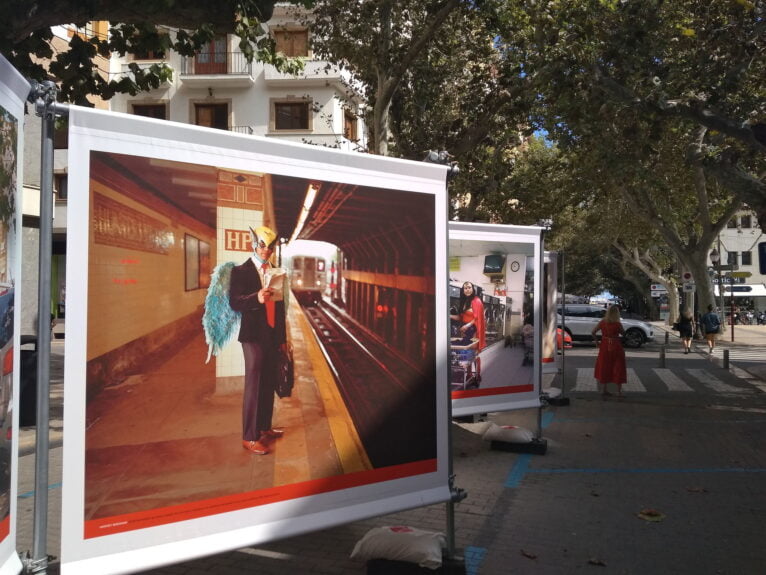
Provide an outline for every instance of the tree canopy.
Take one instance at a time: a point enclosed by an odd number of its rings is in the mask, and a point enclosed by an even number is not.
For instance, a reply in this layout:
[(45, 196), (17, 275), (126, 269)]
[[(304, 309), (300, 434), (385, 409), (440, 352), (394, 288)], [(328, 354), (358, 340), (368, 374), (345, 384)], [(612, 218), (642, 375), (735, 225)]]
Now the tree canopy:
[[(166, 65), (155, 64), (148, 68), (131, 65), (132, 74), (116, 79), (105, 78), (98, 70), (97, 56), (107, 57), (111, 54), (174, 51), (191, 57), (217, 34), (232, 33), (240, 37), (240, 48), (249, 60), (255, 59), (274, 64), (280, 70), (295, 71), (300, 64), (276, 52), (274, 42), (261, 26), (273, 14), (274, 0), (223, 0), (213, 3), (202, 0), (179, 2), (172, 0), (133, 0), (129, 2), (110, 0), (93, 1), (71, 0), (5, 0), (0, 11), (0, 18), (5, 24), (0, 34), (0, 50), (17, 70), (30, 79), (42, 80), (54, 77), (60, 85), (60, 100), (90, 106), (87, 96), (92, 95), (108, 99), (118, 92), (136, 93), (157, 87), (173, 73)], [(53, 34), (50, 27), (67, 24), (83, 27), (91, 21), (107, 21), (114, 23), (107, 37), (84, 33), (72, 35), (67, 51), (55, 55), (51, 45)], [(160, 33), (159, 26), (173, 28), (174, 34)], [(47, 67), (40, 63), (43, 59), (48, 62)]]
[(707, 176), (747, 203), (756, 213), (762, 227), (766, 226), (766, 186), (763, 181), (766, 146), (766, 53), (764, 39), (766, 7), (763, 2), (736, 0), (713, 2), (694, 0), (627, 2), (616, 0), (562, 0), (555, 2), (536, 2), (532, 0), (497, 1), (496, 10), (505, 50), (523, 54), (524, 69), (539, 98), (535, 122), (562, 146), (578, 145), (590, 136), (590, 145), (612, 146), (613, 142), (604, 128), (621, 131), (620, 136), (636, 150), (652, 146), (668, 125), (705, 128), (699, 141), (690, 147), (688, 159), (701, 167)]
[[(646, 0), (639, 2), (620, 0), (375, 0), (305, 0), (293, 3), (312, 7), (312, 42), (315, 55), (349, 69), (366, 94), (371, 152), (421, 160), (429, 149), (449, 150), (461, 171), (450, 185), (453, 218), (525, 225), (552, 218), (549, 244), (586, 259), (596, 252), (603, 261), (589, 266), (598, 282), (639, 284), (628, 270), (639, 270), (648, 278), (671, 285), (681, 266), (692, 271), (706, 298), (713, 298), (706, 272), (707, 253), (720, 230), (743, 203), (754, 210), (762, 229), (766, 229), (766, 94), (765, 3), (761, 0)], [(171, 71), (158, 64), (117, 80), (100, 77), (93, 62), (96, 56), (145, 50), (172, 50), (191, 56), (217, 33), (237, 33), (246, 56), (268, 62), (289, 73), (299, 64), (280, 55), (261, 24), (270, 17), (275, 2), (268, 0), (224, 0), (216, 4), (154, 0), (82, 2), (77, 0), (7, 0), (2, 10), (8, 24), (0, 36), (0, 50), (28, 77), (40, 79), (49, 73), (59, 77), (64, 99), (82, 104), (89, 93), (107, 98), (119, 90), (134, 93), (157, 86)], [(74, 35), (68, 51), (57, 56), (46, 71), (35, 58), (51, 57), (50, 26), (63, 23), (83, 24), (91, 19), (115, 22), (108, 38)], [(158, 25), (172, 28), (174, 34), (163, 34)]]

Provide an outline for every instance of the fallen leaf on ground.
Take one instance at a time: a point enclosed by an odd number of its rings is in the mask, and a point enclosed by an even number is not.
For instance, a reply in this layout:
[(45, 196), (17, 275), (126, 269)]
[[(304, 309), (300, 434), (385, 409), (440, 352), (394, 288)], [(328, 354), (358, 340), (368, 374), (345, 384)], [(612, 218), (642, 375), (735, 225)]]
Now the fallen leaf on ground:
[(602, 566), (606, 566), (606, 564), (603, 560), (596, 558), (592, 558), (590, 559), (589, 559), (588, 563), (592, 565)]
[(708, 491), (706, 488), (702, 487), (687, 487), (686, 490), (690, 492), (699, 493), (707, 493)]
[(663, 521), (666, 516), (662, 513), (654, 509), (644, 509), (636, 515), (641, 519), (652, 522), (659, 522)]
[(528, 552), (523, 549), (520, 550), (520, 551), (522, 555), (530, 559), (536, 559), (537, 557), (537, 555), (533, 553)]

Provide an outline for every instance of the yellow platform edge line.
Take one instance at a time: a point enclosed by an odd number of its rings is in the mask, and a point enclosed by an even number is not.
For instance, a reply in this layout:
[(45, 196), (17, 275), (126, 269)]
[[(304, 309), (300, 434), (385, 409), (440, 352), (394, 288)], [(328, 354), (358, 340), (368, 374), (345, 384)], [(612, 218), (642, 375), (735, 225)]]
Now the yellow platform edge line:
[(298, 315), (300, 319), (300, 326), (307, 344), (307, 349), (332, 436), (336, 446), (343, 471), (347, 473), (370, 470), (373, 468), (356, 428), (337, 387), (334, 376), (327, 365), (326, 360), (316, 340), (315, 335), (302, 311)]

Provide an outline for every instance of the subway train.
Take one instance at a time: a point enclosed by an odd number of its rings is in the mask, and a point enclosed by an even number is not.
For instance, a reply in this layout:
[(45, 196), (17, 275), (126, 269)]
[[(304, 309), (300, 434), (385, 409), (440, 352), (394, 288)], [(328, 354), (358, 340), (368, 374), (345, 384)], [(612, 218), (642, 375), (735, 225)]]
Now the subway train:
[(327, 287), (327, 269), (326, 260), (322, 257), (303, 255), (295, 255), (291, 257), (290, 270), (290, 285), (293, 293), (300, 303), (305, 304), (313, 304), (319, 302)]

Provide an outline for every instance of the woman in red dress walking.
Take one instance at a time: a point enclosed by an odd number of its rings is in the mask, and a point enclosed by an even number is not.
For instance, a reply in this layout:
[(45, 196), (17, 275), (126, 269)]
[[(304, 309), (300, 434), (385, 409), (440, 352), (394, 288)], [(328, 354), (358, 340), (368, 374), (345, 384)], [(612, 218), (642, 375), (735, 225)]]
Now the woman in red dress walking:
[(595, 367), (595, 378), (602, 387), (602, 395), (606, 397), (612, 394), (608, 392), (608, 384), (613, 383), (617, 385), (618, 397), (622, 397), (622, 384), (627, 382), (625, 354), (620, 337), (624, 334), (624, 329), (620, 321), (620, 314), (618, 305), (610, 305), (603, 319), (592, 330), (594, 341), (598, 342), (596, 334), (600, 331), (602, 335)]

